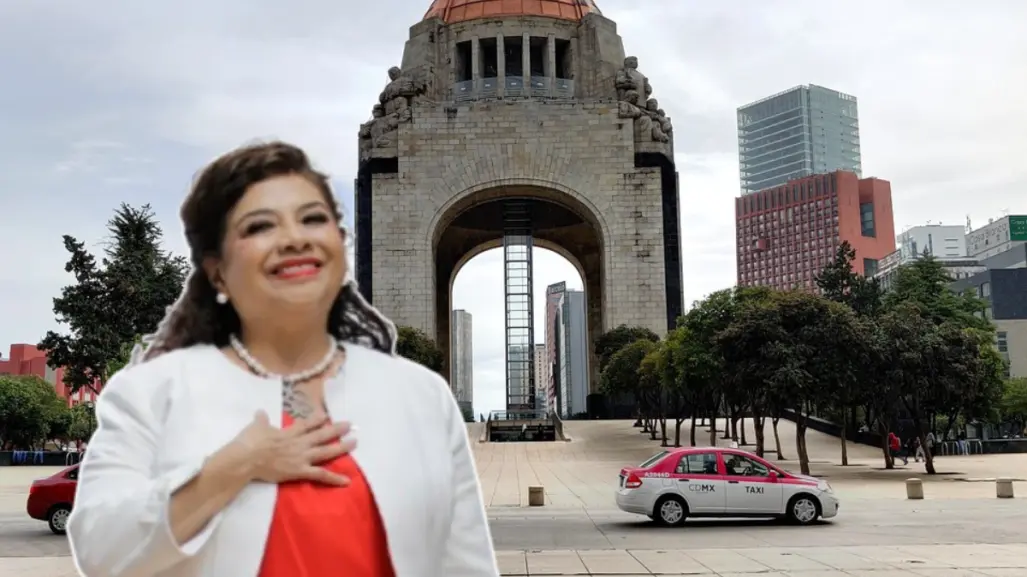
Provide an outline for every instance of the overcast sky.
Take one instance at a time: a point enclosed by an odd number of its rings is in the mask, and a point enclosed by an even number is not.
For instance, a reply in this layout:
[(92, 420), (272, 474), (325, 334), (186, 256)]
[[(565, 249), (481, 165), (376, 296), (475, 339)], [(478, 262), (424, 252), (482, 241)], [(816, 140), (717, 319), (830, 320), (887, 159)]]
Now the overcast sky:
[[(0, 0), (0, 323), (0, 353), (12, 343), (35, 343), (54, 323), (50, 301), (68, 281), (60, 235), (69, 233), (94, 244), (101, 239), (105, 222), (119, 202), (151, 203), (164, 223), (171, 249), (185, 253), (176, 211), (195, 171), (217, 154), (255, 138), (281, 137), (306, 147), (318, 164), (334, 176), (339, 195), (351, 206), (356, 165), (356, 133), (384, 85), (388, 67), (399, 63), (409, 27), (421, 18), (430, 0), (291, 0), (181, 0), (173, 3), (94, 1)], [(1007, 210), (1027, 213), (1027, 36), (1027, 1), (903, 0), (820, 1), (808, 0), (599, 0), (603, 14), (617, 22), (627, 53), (637, 55), (662, 105), (674, 120), (681, 194), (685, 296), (688, 303), (735, 282), (733, 199), (739, 191), (734, 110), (740, 105), (799, 84), (815, 83), (858, 96), (864, 173), (891, 180), (897, 229), (927, 222), (963, 223), (968, 214), (977, 226)], [(502, 407), (502, 256), (492, 251), (472, 260), (456, 281), (454, 304), (474, 314), (476, 411)], [(577, 272), (559, 257), (547, 252), (536, 259), (536, 295), (558, 280), (580, 288)]]

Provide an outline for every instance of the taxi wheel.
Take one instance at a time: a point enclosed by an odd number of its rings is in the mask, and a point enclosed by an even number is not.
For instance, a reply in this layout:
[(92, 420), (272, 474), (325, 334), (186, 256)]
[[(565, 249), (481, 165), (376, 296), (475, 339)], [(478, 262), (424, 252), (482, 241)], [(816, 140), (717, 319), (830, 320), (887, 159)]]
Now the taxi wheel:
[(688, 513), (688, 506), (682, 498), (671, 495), (667, 495), (658, 500), (654, 507), (653, 519), (658, 524), (662, 526), (681, 526), (685, 523)]
[(816, 521), (821, 516), (821, 507), (818, 499), (809, 494), (800, 494), (792, 498), (789, 502), (787, 510), (787, 517), (790, 522), (800, 525), (808, 525)]

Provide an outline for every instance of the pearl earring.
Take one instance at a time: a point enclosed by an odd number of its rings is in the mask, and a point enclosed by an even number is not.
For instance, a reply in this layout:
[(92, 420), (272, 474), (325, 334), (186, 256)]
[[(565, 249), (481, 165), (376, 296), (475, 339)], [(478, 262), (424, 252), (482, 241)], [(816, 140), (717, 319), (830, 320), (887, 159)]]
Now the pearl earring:
[(219, 304), (223, 305), (228, 303), (229, 299), (227, 295), (221, 292), (218, 292), (216, 296), (216, 302)]

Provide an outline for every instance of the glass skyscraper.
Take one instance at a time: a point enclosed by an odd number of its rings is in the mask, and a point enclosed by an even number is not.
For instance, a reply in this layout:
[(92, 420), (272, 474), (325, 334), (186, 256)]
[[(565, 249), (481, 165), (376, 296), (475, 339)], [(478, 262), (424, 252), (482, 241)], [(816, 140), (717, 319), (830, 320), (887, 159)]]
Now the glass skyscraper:
[(745, 195), (781, 185), (794, 179), (841, 170), (853, 172), (862, 179), (857, 99), (853, 96), (815, 85), (807, 85), (793, 88), (739, 108), (737, 112), (741, 192)]

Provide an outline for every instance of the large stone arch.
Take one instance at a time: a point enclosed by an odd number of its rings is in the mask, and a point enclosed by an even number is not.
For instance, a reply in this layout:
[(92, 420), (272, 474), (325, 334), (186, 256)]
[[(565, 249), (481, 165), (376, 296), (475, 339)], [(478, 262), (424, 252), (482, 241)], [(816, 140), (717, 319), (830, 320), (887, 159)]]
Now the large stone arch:
[[(524, 178), (485, 182), (469, 187), (454, 196), (432, 216), (426, 241), (432, 248), (434, 306), (434, 336), (445, 354), (446, 363), (444, 374), (449, 374), (450, 318), (452, 307), (452, 284), (460, 269), (475, 256), (486, 250), (502, 246), (503, 230), (497, 225), (496, 212), (503, 202), (512, 198), (530, 201), (536, 207), (533, 236), (535, 246), (552, 250), (573, 264), (582, 278), (586, 303), (586, 317), (589, 352), (589, 387), (594, 388), (598, 381), (598, 363), (594, 356), (594, 343), (604, 331), (606, 253), (604, 249), (608, 232), (603, 215), (592, 207), (588, 199), (571, 188), (547, 180)], [(545, 305), (536, 301), (536, 307)]]

